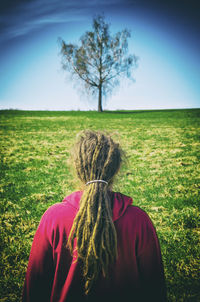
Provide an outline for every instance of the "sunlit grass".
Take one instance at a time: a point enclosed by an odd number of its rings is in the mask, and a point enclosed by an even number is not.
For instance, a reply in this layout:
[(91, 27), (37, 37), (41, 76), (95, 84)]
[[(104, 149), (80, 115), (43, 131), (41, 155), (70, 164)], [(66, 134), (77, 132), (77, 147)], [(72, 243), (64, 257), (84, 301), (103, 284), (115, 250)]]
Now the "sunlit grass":
[(0, 301), (14, 302), (19, 301), (23, 284), (28, 258), (33, 237), (40, 219), (44, 211), (55, 202), (59, 202), (68, 194), (77, 189), (77, 185), (69, 160), (71, 146), (77, 133), (84, 129), (100, 129), (112, 133), (115, 139), (119, 141), (126, 153), (128, 159), (116, 180), (114, 189), (132, 197), (135, 205), (139, 206), (148, 213), (157, 229), (161, 245), (167, 284), (169, 301), (200, 301), (199, 285), (200, 275), (200, 221), (199, 216), (200, 163), (200, 110), (192, 110), (117, 112), (105, 112), (101, 114), (94, 112), (40, 112), (0, 111), (1, 182), (0, 187), (1, 205), (0, 245), (1, 249), (1, 284)]

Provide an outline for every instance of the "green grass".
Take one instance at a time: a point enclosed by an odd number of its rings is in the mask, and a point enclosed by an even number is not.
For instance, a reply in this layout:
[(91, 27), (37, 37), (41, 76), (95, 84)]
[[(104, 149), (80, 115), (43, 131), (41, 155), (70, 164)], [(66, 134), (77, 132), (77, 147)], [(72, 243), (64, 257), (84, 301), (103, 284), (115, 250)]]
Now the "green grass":
[(199, 193), (200, 183), (200, 108), (191, 110), (180, 110), (117, 112), (105, 112), (101, 114), (94, 112), (50, 112), (0, 111), (0, 140), (1, 164), (0, 171), (1, 177), (0, 192), (1, 198), (0, 209), (1, 213), (0, 236), (0, 264), (1, 276), (0, 301), (16, 302), (20, 299), (28, 258), (34, 234), (43, 212), (51, 205), (56, 202), (60, 202), (66, 195), (77, 189), (77, 184), (68, 160), (71, 146), (77, 133), (84, 129), (105, 130), (113, 135), (120, 143), (126, 152), (129, 161), (122, 167), (120, 175), (116, 178), (115, 190), (133, 197), (134, 204), (145, 210), (150, 216), (157, 230), (160, 240), (165, 270), (169, 301), (200, 301), (199, 283), (200, 279), (200, 226), (199, 211), (200, 197)]

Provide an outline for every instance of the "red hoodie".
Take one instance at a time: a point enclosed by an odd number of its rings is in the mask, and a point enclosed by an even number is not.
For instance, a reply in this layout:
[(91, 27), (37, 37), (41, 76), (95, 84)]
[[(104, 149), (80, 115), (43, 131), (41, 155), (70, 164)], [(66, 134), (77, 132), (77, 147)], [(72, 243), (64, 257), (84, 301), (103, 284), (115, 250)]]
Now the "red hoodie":
[(132, 199), (120, 193), (110, 193), (113, 207), (113, 219), (117, 233), (118, 251), (118, 256), (116, 262), (112, 265), (108, 278), (100, 276), (88, 296), (84, 296), (84, 281), (81, 275), (81, 268), (79, 262), (76, 261), (77, 253), (72, 256), (66, 247), (67, 239), (75, 217), (79, 208), (79, 202), (82, 195), (81, 191), (73, 193), (65, 198), (62, 203), (53, 204), (43, 215), (35, 235), (31, 249), (24, 287), (23, 294), (23, 301), (34, 302), (59, 302), (104, 301), (122, 301), (126, 299), (130, 301), (158, 301), (156, 302), (166, 301), (166, 295), (163, 268), (159, 243), (154, 226), (146, 213), (139, 208), (132, 205)]

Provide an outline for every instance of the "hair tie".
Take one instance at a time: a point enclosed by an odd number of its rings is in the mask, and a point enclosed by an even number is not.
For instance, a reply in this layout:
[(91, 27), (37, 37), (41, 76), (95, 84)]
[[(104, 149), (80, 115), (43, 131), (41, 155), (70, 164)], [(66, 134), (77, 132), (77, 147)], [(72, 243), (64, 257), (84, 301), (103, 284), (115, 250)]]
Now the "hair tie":
[(104, 183), (108, 185), (108, 182), (103, 180), (93, 180), (88, 182), (87, 181), (86, 185), (93, 183), (99, 182)]

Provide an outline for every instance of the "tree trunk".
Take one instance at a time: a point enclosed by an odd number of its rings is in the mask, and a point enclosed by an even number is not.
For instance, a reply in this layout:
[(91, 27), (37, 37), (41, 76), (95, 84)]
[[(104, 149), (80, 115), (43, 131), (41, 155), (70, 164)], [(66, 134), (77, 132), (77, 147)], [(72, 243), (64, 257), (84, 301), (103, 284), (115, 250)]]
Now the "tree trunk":
[(102, 108), (102, 86), (100, 83), (99, 87), (99, 91), (98, 104), (98, 112), (102, 112), (103, 111)]

